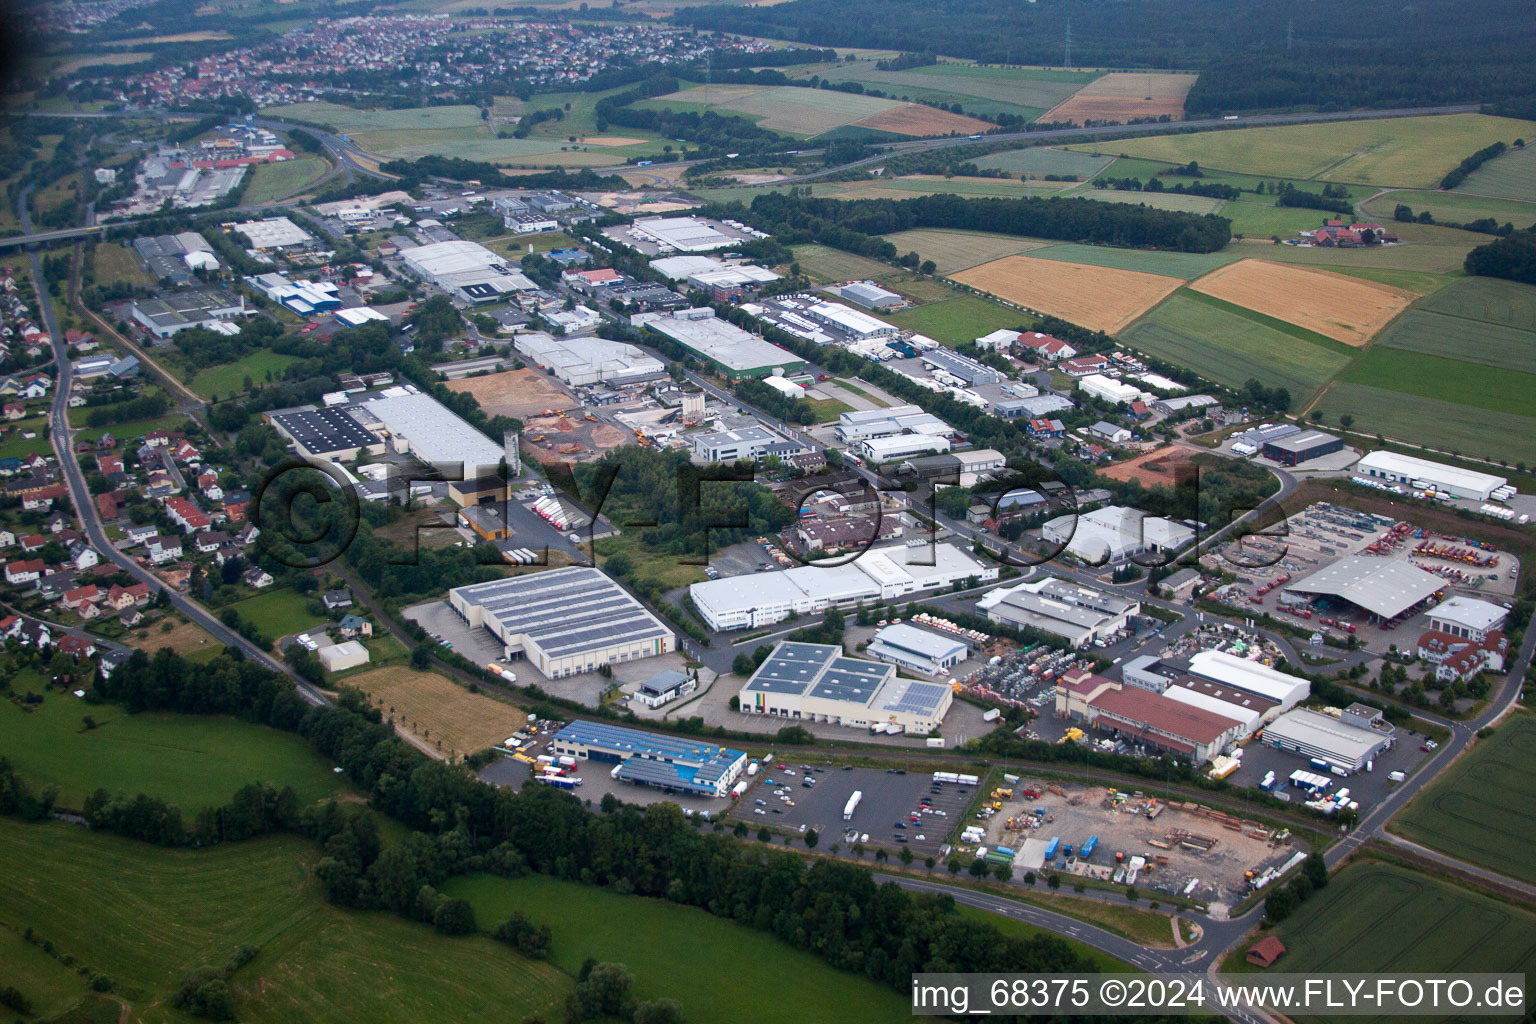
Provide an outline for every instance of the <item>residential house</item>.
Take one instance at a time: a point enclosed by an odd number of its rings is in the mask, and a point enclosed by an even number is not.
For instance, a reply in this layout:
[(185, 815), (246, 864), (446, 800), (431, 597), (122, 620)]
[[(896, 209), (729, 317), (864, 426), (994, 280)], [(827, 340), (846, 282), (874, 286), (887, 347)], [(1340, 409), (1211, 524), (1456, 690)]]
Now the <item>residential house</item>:
[(229, 538), (225, 533), (218, 531), (208, 531), (194, 535), (193, 543), (198, 552), (208, 554), (216, 552), (222, 547), (227, 546)]
[(164, 505), (168, 517), (187, 533), (192, 533), (208, 529), (211, 525), (211, 520), (207, 515), (187, 498), (179, 496), (165, 498)]
[(327, 611), (338, 610), (336, 609), (351, 607), (353, 603), (353, 597), (349, 588), (341, 588), (335, 590), (327, 591), (322, 598), (322, 604)]
[(263, 589), (273, 585), (274, 581), (272, 576), (258, 567), (245, 571), (242, 577), (242, 582), (253, 589)]
[(372, 624), (368, 620), (354, 614), (348, 614), (340, 621), (339, 632), (343, 639), (354, 639), (360, 637), (371, 637), (373, 633)]
[(41, 559), (29, 559), (11, 562), (6, 565), (4, 571), (4, 577), (7, 584), (18, 585), (39, 581), (45, 569), (45, 565)]
[(132, 544), (138, 544), (143, 543), (154, 537), (158, 532), (157, 527), (150, 525), (130, 525), (124, 531), (125, 537)]
[(219, 486), (217, 474), (210, 471), (206, 471), (197, 477), (197, 485), (207, 499), (214, 502), (221, 502), (224, 497), (224, 490)]
[(15, 614), (10, 614), (0, 619), (0, 641), (20, 637), (23, 622), (20, 616)]
[(3, 416), (6, 421), (13, 421), (23, 419), (26, 415), (26, 410), (23, 404), (17, 403), (8, 403), (3, 406)]
[(119, 622), (125, 627), (131, 628), (140, 625), (144, 619), (144, 613), (135, 607), (130, 607), (122, 611), (119, 617)]
[(69, 634), (60, 637), (54, 645), (55, 649), (60, 652), (79, 659), (92, 657), (96, 652), (96, 644), (88, 638)]
[(181, 558), (183, 551), (180, 539), (169, 535), (155, 535), (146, 544), (147, 554), (151, 562), (157, 565)]
[(1032, 356), (1038, 361), (1055, 362), (1076, 357), (1078, 350), (1063, 340), (1038, 332), (1025, 332), (1018, 337), (1017, 348)]
[(61, 603), (66, 609), (75, 610), (84, 604), (93, 604), (101, 599), (102, 593), (96, 585), (93, 584), (65, 591), (61, 597)]
[(45, 511), (52, 508), (55, 501), (66, 497), (68, 489), (62, 484), (51, 484), (44, 486), (31, 488), (21, 493), (22, 508), (27, 511)]
[(15, 535), (8, 529), (0, 527), (0, 547), (10, 547), (16, 543)]
[(44, 520), (44, 527), (47, 532), (56, 535), (61, 535), (68, 531), (72, 522), (71, 518), (62, 511), (56, 510)]
[(103, 521), (108, 522), (115, 520), (119, 514), (119, 509), (116, 497), (110, 493), (105, 493), (94, 496), (99, 516)]
[(94, 549), (80, 541), (75, 541), (69, 548), (70, 561), (78, 571), (94, 567), (100, 562), (99, 556)]
[(1027, 431), (1031, 437), (1038, 440), (1043, 439), (1064, 437), (1065, 429), (1064, 421), (1058, 419), (1038, 418), (1029, 421), (1027, 425)]

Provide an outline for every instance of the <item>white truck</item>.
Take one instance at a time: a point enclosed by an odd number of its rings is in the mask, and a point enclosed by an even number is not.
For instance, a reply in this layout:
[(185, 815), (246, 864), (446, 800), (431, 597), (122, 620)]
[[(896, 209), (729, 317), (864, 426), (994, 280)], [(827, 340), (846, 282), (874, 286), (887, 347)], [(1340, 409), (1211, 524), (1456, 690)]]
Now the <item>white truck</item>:
[(850, 797), (845, 805), (843, 814), (843, 818), (846, 822), (851, 820), (862, 798), (862, 791), (855, 790)]

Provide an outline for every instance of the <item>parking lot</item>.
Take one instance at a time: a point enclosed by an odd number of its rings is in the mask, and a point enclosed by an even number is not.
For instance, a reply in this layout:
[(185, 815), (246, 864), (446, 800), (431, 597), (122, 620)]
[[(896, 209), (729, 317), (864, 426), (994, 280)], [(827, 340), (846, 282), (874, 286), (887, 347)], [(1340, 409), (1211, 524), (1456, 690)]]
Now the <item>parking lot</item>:
[[(792, 776), (780, 769), (775, 765), (760, 772), (731, 815), (754, 827), (763, 825), (800, 832), (802, 826), (818, 831), (823, 846), (835, 841), (850, 845), (844, 833), (857, 829), (857, 839), (871, 847), (883, 847), (893, 853), (905, 844), (917, 858), (940, 855), (940, 849), (959, 822), (977, 787), (934, 783), (930, 773), (901, 770), (847, 769), (839, 765), (816, 765), (814, 788), (803, 787), (804, 767), (791, 764)], [(850, 821), (844, 821), (843, 811), (853, 791), (863, 793)], [(920, 823), (910, 820), (926, 797), (932, 809), (923, 811)], [(788, 802), (774, 791), (787, 788)]]

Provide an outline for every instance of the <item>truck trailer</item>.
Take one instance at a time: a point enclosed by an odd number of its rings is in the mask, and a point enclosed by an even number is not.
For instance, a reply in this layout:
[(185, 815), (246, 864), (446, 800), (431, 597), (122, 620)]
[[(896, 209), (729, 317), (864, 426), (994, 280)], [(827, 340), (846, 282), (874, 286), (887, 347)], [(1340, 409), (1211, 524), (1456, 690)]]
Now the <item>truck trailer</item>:
[(850, 797), (845, 805), (843, 815), (843, 819), (847, 821), (851, 820), (862, 798), (862, 791), (855, 790)]

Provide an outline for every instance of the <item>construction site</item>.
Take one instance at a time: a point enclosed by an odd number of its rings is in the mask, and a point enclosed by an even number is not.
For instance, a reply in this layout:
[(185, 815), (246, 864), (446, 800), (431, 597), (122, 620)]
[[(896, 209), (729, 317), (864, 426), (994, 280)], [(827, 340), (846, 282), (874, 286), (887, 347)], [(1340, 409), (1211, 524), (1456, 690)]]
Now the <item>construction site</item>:
[(1011, 855), (1015, 880), (1030, 872), (1057, 872), (1205, 902), (1217, 915), (1280, 873), (1306, 849), (1285, 830), (1273, 831), (1268, 826), (1192, 802), (1171, 802), (1113, 788), (1058, 783), (1024, 777), (994, 789), (982, 807), (983, 823), (971, 822), (970, 837), (982, 836), (976, 846)]
[(542, 463), (596, 461), (604, 452), (629, 443), (629, 432), (602, 420), (591, 412), (567, 411), (547, 409), (523, 417), (522, 448), (525, 454)]

